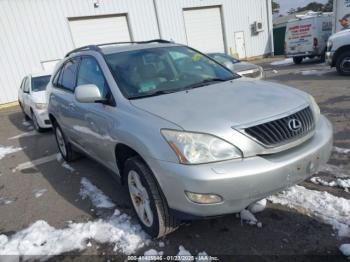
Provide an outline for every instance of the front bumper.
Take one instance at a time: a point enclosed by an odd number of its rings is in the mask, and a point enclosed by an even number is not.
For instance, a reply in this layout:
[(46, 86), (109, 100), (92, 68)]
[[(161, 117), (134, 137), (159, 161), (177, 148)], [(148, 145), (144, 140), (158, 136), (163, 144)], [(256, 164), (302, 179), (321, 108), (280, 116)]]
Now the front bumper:
[(326, 52), (326, 63), (331, 66), (335, 65), (333, 63), (334, 52), (330, 51), (328, 52)]
[[(193, 216), (206, 217), (214, 216), (238, 212), (245, 208), (252, 203), (300, 182), (306, 179), (316, 172), (319, 166), (327, 162), (331, 153), (333, 142), (333, 135), (331, 123), (325, 117), (321, 116), (314, 136), (304, 143), (292, 149), (276, 154), (246, 158), (241, 160), (234, 160), (208, 164), (196, 165), (184, 165), (152, 159), (148, 159), (148, 164), (154, 173), (171, 209)], [(210, 193), (219, 195), (223, 197), (223, 202), (215, 204), (197, 204), (190, 201), (185, 195), (185, 191), (200, 193)]]
[(41, 128), (50, 128), (52, 127), (51, 122), (49, 118), (48, 113), (46, 109), (42, 109), (42, 110), (35, 109), (34, 112), (38, 123)]

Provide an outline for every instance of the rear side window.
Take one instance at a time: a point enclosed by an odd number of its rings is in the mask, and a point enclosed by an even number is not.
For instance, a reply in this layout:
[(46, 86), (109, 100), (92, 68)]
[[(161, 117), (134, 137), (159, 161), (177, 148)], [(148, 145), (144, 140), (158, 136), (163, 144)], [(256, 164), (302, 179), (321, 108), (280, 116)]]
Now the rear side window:
[(78, 65), (78, 60), (74, 59), (72, 59), (65, 63), (65, 64), (61, 70), (58, 77), (57, 86), (59, 87), (73, 92), (76, 85), (76, 76)]

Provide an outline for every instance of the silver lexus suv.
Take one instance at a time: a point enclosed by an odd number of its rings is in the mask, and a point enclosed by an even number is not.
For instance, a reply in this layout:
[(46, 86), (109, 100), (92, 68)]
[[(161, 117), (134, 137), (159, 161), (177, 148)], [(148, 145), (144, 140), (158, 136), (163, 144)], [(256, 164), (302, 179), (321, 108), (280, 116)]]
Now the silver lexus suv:
[(303, 92), (283, 85), (245, 78), (233, 73), (207, 56), (187, 46), (160, 40), (142, 42), (118, 43), (82, 47), (71, 51), (56, 68), (48, 86), (49, 116), (53, 124), (59, 150), (66, 161), (72, 161), (78, 152), (88, 155), (114, 172), (116, 178), (127, 185), (132, 205), (145, 231), (153, 237), (160, 237), (175, 230), (181, 221), (215, 216), (239, 212), (250, 204), (304, 180), (314, 173), (320, 165), (328, 161), (332, 147), (332, 127), (329, 121), (322, 115), (313, 97)]

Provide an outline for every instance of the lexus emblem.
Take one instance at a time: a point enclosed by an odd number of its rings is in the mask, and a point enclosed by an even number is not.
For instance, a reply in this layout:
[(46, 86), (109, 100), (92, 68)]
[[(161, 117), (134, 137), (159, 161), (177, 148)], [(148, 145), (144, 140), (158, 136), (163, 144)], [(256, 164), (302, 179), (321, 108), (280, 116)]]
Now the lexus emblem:
[(301, 120), (300, 122), (298, 119), (292, 119), (288, 121), (288, 126), (290, 130), (295, 132), (300, 130), (302, 126)]

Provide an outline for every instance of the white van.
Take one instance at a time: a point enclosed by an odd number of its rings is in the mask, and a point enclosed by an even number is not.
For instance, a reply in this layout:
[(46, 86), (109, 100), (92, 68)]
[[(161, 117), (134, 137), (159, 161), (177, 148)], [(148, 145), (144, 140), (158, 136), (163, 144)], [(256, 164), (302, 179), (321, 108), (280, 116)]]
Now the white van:
[(299, 16), (295, 19), (289, 21), (286, 28), (285, 47), (285, 53), (287, 57), (292, 57), (295, 64), (300, 64), (304, 58), (308, 57), (311, 58), (319, 56), (323, 61), (325, 57), (326, 45), (327, 41), (332, 32), (333, 13), (328, 13), (308, 12), (307, 14)]

